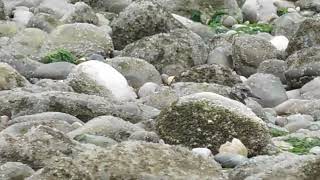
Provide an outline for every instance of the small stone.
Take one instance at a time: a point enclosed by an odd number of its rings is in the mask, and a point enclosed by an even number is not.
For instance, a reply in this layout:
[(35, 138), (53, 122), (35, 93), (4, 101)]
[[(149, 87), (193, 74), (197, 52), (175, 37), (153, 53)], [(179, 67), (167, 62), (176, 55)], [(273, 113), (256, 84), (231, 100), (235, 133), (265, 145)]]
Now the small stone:
[(231, 27), (236, 24), (238, 23), (236, 19), (235, 18), (231, 16), (227, 16), (224, 20), (223, 18), (222, 24), (227, 27)]
[(193, 154), (196, 155), (200, 156), (206, 159), (209, 159), (212, 155), (212, 153), (210, 149), (204, 148), (193, 148), (192, 151)]
[(230, 143), (229, 141), (222, 145), (221, 145), (219, 149), (219, 153), (226, 153), (237, 154), (247, 157), (248, 153), (248, 151), (244, 144), (238, 139), (237, 138), (233, 138), (232, 142)]
[(244, 156), (238, 154), (224, 153), (220, 153), (214, 156), (214, 160), (215, 160), (219, 163), (220, 163), (223, 168), (233, 168), (239, 165), (248, 160), (248, 158)]

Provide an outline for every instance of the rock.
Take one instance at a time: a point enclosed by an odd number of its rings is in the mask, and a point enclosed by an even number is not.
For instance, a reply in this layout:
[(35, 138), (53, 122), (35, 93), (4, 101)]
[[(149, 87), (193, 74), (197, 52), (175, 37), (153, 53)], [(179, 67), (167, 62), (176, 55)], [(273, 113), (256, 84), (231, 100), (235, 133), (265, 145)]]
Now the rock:
[(157, 84), (152, 82), (148, 82), (144, 84), (142, 84), (144, 85), (140, 87), (138, 93), (139, 98), (142, 98), (156, 93), (160, 88), (161, 87)]
[(29, 8), (27, 7), (21, 6), (17, 6), (19, 7), (15, 7), (15, 8), (12, 13), (13, 13), (13, 17), (12, 21), (16, 22), (18, 24), (25, 25), (23, 26), (27, 25), (30, 19), (33, 15), (33, 13), (29, 11)]
[(280, 153), (279, 155), (273, 156), (258, 156), (251, 159), (245, 163), (238, 166), (230, 172), (229, 177), (230, 180), (247, 179), (277, 179), (288, 178), (293, 180), (306, 179), (312, 179), (319, 176), (319, 172), (317, 170), (320, 161), (319, 157), (307, 155), (302, 156), (289, 153)]
[[(128, 141), (112, 146), (104, 151), (98, 151), (86, 152), (75, 158), (59, 158), (54, 162), (46, 166), (43, 170), (39, 171), (32, 176), (29, 180), (50, 179), (57, 177), (62, 180), (66, 180), (72, 177), (75, 179), (85, 179), (89, 178), (100, 179), (108, 178), (121, 179), (193, 179), (218, 179), (222, 178), (219, 165), (216, 164), (202, 158), (194, 156), (191, 151), (181, 147), (142, 142), (136, 142)], [(146, 164), (138, 167), (136, 164)]]
[(127, 140), (130, 136), (132, 134), (137, 131), (140, 131), (144, 130), (140, 128), (129, 122), (123, 120), (123, 119), (111, 116), (101, 116), (91, 120), (86, 123), (81, 127), (73, 131), (68, 133), (68, 137), (74, 138), (78, 136), (82, 136), (84, 134), (102, 136), (108, 137), (113, 139), (119, 142)]
[(127, 80), (129, 85), (135, 88), (139, 88), (144, 84), (148, 82), (153, 82), (157, 84), (161, 84), (161, 79), (160, 74), (155, 68), (155, 67), (144, 60), (136, 58), (124, 57), (117, 57), (115, 58), (106, 60), (106, 63), (110, 65), (122, 74)]
[(226, 16), (222, 21), (223, 26), (228, 27), (229, 27), (229, 28), (238, 23), (236, 19), (231, 16)]
[(258, 102), (264, 107), (274, 107), (280, 104), (288, 99), (286, 93), (286, 91), (279, 78), (274, 76), (270, 74), (264, 74), (258, 73), (249, 77), (249, 79), (244, 83), (246, 84), (250, 87), (253, 94), (258, 97), (257, 102)]
[(288, 97), (288, 99), (302, 99), (301, 94), (301, 90), (299, 89), (295, 89), (293, 90), (287, 91), (286, 93)]
[(143, 141), (155, 143), (159, 143), (160, 141), (160, 139), (158, 135), (154, 132), (141, 131), (137, 131), (135, 132), (134, 132), (130, 135), (129, 140), (138, 141)]
[[(257, 101), (250, 97), (248, 97), (244, 99), (244, 104), (249, 108), (260, 118), (264, 121), (267, 122), (270, 120), (267, 115), (263, 108)], [(236, 98), (235, 100), (237, 100)], [(241, 100), (240, 102), (242, 102)]]
[(23, 135), (18, 137), (6, 136), (0, 136), (1, 145), (0, 148), (1, 155), (0, 162), (20, 162), (28, 165), (32, 168), (36, 170), (42, 167), (49, 162), (52, 157), (61, 156), (65, 157), (74, 155), (86, 149), (70, 139), (61, 132), (57, 130), (44, 126), (39, 126), (32, 129)]
[(121, 75), (117, 70), (113, 68), (109, 65), (99, 61), (91, 60), (93, 61), (88, 61), (80, 64), (75, 67), (69, 75), (67, 79), (68, 83), (76, 92), (83, 93), (91, 95), (96, 95), (115, 98), (118, 100), (132, 100), (137, 97), (135, 93), (132, 88), (128, 85), (127, 81), (124, 76)]
[(318, 90), (320, 87), (320, 77), (316, 77), (316, 78), (307, 83), (303, 86), (302, 87), (300, 91), (301, 96), (303, 99), (307, 99), (311, 100), (316, 99), (320, 99), (320, 92)]
[(315, 46), (320, 45), (320, 37), (316, 35), (320, 33), (320, 18), (306, 18), (300, 25), (298, 29), (290, 41), (287, 49), (287, 53), (290, 55), (297, 51), (298, 51), (305, 48), (309, 48)]
[(5, 8), (3, 0), (1, 0), (0, 3), (0, 18), (1, 20), (5, 20), (6, 18), (5, 12)]
[(8, 162), (0, 166), (0, 171), (1, 179), (4, 180), (12, 180), (16, 179), (16, 180), (20, 179), (24, 179), (30, 176), (34, 173), (34, 170), (28, 166), (22, 163), (18, 162)]
[(38, 52), (43, 44), (47, 37), (47, 33), (39, 29), (35, 28), (26, 28), (18, 33), (13, 37), (11, 39), (6, 47), (4, 47), (4, 50), (9, 52), (20, 59), (24, 57), (28, 57), (33, 58), (37, 56)]
[[(181, 144), (190, 147), (207, 147), (214, 153), (216, 153), (221, 145), (227, 141), (237, 138), (243, 142), (248, 149), (249, 156), (255, 155), (263, 153), (263, 150), (268, 143), (270, 137), (267, 128), (263, 121), (259, 118), (249, 109), (239, 102), (235, 101), (213, 93), (208, 93), (204, 92), (182, 97), (175, 103), (161, 112), (157, 119), (156, 127), (160, 137), (167, 143), (174, 144)], [(241, 129), (234, 127), (242, 127)], [(253, 139), (250, 137), (256, 137)]]
[(298, 13), (296, 12), (294, 13), (288, 13), (276, 19), (273, 23), (273, 27), (272, 34), (276, 35), (277, 36), (285, 36), (289, 39), (291, 39), (299, 28), (300, 24), (304, 21), (305, 18)]
[(3, 37), (11, 37), (15, 35), (18, 31), (20, 28), (20, 27), (17, 23), (10, 21), (1, 21), (0, 24), (0, 36)]
[(239, 139), (234, 138), (233, 140), (232, 138), (232, 142), (227, 141), (226, 143), (221, 145), (219, 149), (219, 153), (223, 153), (238, 154), (243, 156), (246, 157), (248, 156), (248, 151), (247, 149)]
[(8, 116), (0, 116), (0, 132), (8, 126), (8, 123), (10, 119)]
[(216, 64), (225, 66), (230, 68), (233, 69), (233, 63), (231, 53), (229, 55), (227, 48), (223, 47), (218, 47), (214, 49), (209, 53), (208, 58), (207, 64), (211, 65), (212, 64)]
[(232, 53), (233, 51), (232, 55), (235, 67), (236, 72), (240, 75), (247, 77), (257, 72), (257, 68), (259, 67), (260, 63), (264, 61), (265, 60), (272, 59), (277, 57), (277, 51), (275, 47), (269, 42), (262, 38), (250, 35), (242, 35), (244, 36), (235, 37), (233, 44)]
[(307, 48), (300, 50), (296, 52), (287, 58), (288, 69), (286, 70), (285, 74), (286, 80), (287, 78), (287, 83), (291, 89), (294, 89), (302, 87), (302, 86), (310, 81), (315, 78), (315, 77), (320, 75), (319, 67), (320, 63), (317, 61), (319, 61), (320, 53), (320, 45), (319, 47), (315, 47)]
[(54, 62), (56, 63), (44, 64), (40, 65), (35, 71), (33, 77), (37, 78), (48, 79), (57, 79), (59, 80), (66, 79), (72, 70), (75, 66), (75, 65), (68, 62)]
[(296, 6), (300, 7), (303, 10), (311, 10), (319, 13), (320, 11), (320, 1), (318, 0), (297, 0), (299, 1), (295, 2)]
[(284, 127), (290, 132), (295, 132), (300, 129), (305, 129), (309, 126), (310, 126), (313, 121), (314, 121), (312, 116), (308, 115), (294, 114), (296, 115), (291, 115), (287, 117), (287, 123)]
[(286, 79), (284, 74), (287, 68), (287, 63), (285, 61), (281, 60), (273, 59), (269, 59), (271, 60), (266, 60), (262, 62), (259, 66), (257, 71), (258, 73), (271, 74), (279, 78), (284, 85), (286, 83)]
[(140, 0), (133, 2), (125, 9), (119, 15), (111, 24), (113, 31), (112, 38), (114, 42), (115, 49), (120, 50), (124, 48), (127, 45), (144, 37), (151, 36), (160, 33), (166, 33), (174, 29), (183, 27), (182, 24), (172, 17), (172, 15), (157, 3), (154, 1), (146, 1)]
[(32, 28), (37, 28), (42, 30), (48, 33), (49, 33), (54, 30), (57, 26), (59, 26), (62, 22), (59, 21), (59, 19), (50, 14), (44, 13), (38, 13), (31, 17), (26, 26)]
[(134, 57), (146, 60), (146, 61), (155, 66), (158, 71), (162, 74), (167, 74), (172, 76), (179, 75), (183, 71), (193, 66), (198, 65), (205, 64), (207, 60), (208, 54), (208, 47), (199, 36), (186, 29), (179, 29), (169, 32), (171, 33), (162, 33), (148, 37), (144, 38), (126, 46), (124, 50), (122, 51), (121, 56)]
[(69, 3), (68, 0), (57, 0), (53, 2), (54, 1), (48, 0), (42, 0), (40, 4), (39, 5), (36, 10), (40, 12), (48, 13), (53, 15), (59, 19), (62, 18), (70, 12), (72, 12), (74, 8), (74, 5)]
[(5, 63), (0, 63), (0, 91), (3, 90), (7, 90), (12, 89), (17, 87), (21, 87), (29, 85), (29, 82), (21, 75), (14, 69), (9, 65)]
[(105, 58), (99, 54), (92, 54), (86, 59), (91, 60), (96, 60), (101, 61), (105, 61)]
[(131, 102), (125, 102), (113, 101), (112, 99), (91, 95), (79, 94), (71, 92), (52, 91), (42, 92), (34, 92), (36, 93), (20, 90), (14, 91), (0, 91), (0, 108), (0, 114), (7, 115), (12, 118), (19, 116), (28, 115), (45, 112), (63, 112), (74, 116), (85, 122), (95, 117), (106, 115), (113, 115), (122, 118), (131, 122), (136, 123), (141, 121), (155, 118), (159, 114), (159, 110), (142, 104)]
[(67, 16), (63, 17), (63, 20), (62, 20), (65, 24), (80, 23), (87, 23), (91, 24), (98, 25), (98, 18), (95, 13), (90, 6), (83, 2), (78, 2), (74, 4), (74, 8), (72, 12), (70, 12)]
[(54, 51), (58, 49), (65, 49), (69, 51), (78, 58), (95, 53), (100, 54), (106, 57), (108, 57), (112, 54), (113, 48), (112, 40), (108, 33), (103, 29), (94, 25), (85, 23), (75, 23), (73, 24), (67, 24), (59, 26), (53, 31), (49, 35), (48, 39), (45, 42), (41, 49), (41, 57), (45, 56), (49, 53)]
[(98, 146), (105, 148), (116, 144), (119, 143), (111, 138), (103, 136), (92, 135), (86, 134), (82, 134), (75, 137), (74, 136), (74, 140), (76, 140), (80, 142), (80, 143), (93, 144), (97, 146)]
[(209, 40), (213, 35), (214, 37), (215, 33), (210, 27), (203, 24), (202, 23), (193, 21), (185, 17), (177, 15), (178, 14), (172, 14), (172, 16), (184, 26), (191, 31), (195, 33), (200, 36), (204, 41)]
[[(74, 92), (72, 88), (65, 82), (60, 81), (56, 80), (46, 79), (40, 79), (42, 80), (37, 81), (34, 86), (31, 87), (31, 91), (33, 92), (37, 92), (53, 91), (70, 92)], [(34, 89), (40, 88), (40, 90), (38, 91), (37, 90), (33, 91), (33, 89), (36, 85), (37, 88)]]
[[(250, 100), (249, 98), (251, 97), (258, 98), (257, 96), (253, 95), (249, 86), (243, 83), (239, 83), (235, 85), (231, 88), (230, 94), (229, 92), (229, 97), (234, 100), (238, 101), (244, 104), (250, 103), (248, 105), (250, 104), (250, 107), (252, 104), (252, 107), (257, 107), (256, 102), (252, 102), (255, 100)], [(247, 80), (243, 81), (246, 82), (246, 81)]]
[(36, 127), (40, 125), (46, 126), (60, 131), (63, 133), (67, 133), (75, 129), (68, 123), (66, 121), (58, 120), (44, 119), (40, 119), (42, 120), (34, 120), (22, 122), (20, 122), (10, 125), (5, 129), (0, 132), (0, 134), (9, 135), (13, 137), (19, 136), (24, 134), (34, 127)]
[(316, 155), (320, 155), (320, 147), (319, 146), (315, 146), (317, 147), (312, 147), (314, 148), (310, 149), (310, 153)]
[(204, 159), (208, 159), (213, 156), (211, 150), (206, 148), (193, 148), (192, 151), (193, 154), (196, 155), (203, 157)]
[(211, 65), (206, 65), (196, 66), (192, 68), (191, 69), (181, 73), (180, 75), (176, 77), (176, 80), (182, 82), (194, 82), (201, 83), (205, 82), (208, 83), (214, 83), (223, 85), (228, 86), (232, 86), (236, 84), (241, 82), (240, 77), (234, 72), (229, 68), (224, 66), (213, 64)]
[[(105, 11), (114, 13), (118, 13), (117, 14), (124, 10), (128, 5), (132, 3), (132, 0), (82, 0), (93, 8), (99, 11)], [(81, 0), (70, 0), (70, 2), (75, 3), (75, 2), (79, 2)]]
[(285, 36), (276, 36), (270, 40), (271, 44), (275, 46), (278, 51), (285, 51), (287, 48), (289, 41)]
[(220, 163), (223, 168), (233, 168), (247, 161), (249, 159), (246, 157), (238, 154), (224, 153), (218, 153), (218, 154), (214, 156), (214, 160), (215, 160), (219, 163)]
[(271, 19), (271, 17), (277, 14), (277, 9), (273, 3), (273, 1), (265, 0), (246, 0), (242, 7), (242, 11), (244, 18), (244, 20), (247, 20), (251, 22), (256, 22), (260, 21), (265, 22), (269, 22)]
[(57, 121), (64, 121), (71, 125), (72, 124), (76, 122), (83, 124), (83, 122), (77, 118), (71, 115), (65, 113), (57, 112), (45, 112), (36, 114), (21, 116), (14, 118), (13, 119), (9, 121), (9, 125), (11, 125), (17, 123), (27, 122), (34, 121), (48, 120)]

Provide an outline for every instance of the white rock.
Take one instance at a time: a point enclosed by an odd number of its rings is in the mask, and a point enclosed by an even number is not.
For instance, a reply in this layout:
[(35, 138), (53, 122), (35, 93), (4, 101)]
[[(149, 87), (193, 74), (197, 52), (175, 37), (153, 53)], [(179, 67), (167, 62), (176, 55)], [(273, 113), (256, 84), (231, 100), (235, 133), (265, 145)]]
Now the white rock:
[(29, 11), (29, 8), (23, 6), (19, 6), (18, 8), (17, 6), (13, 12), (14, 18), (12, 19), (13, 21), (19, 23), (17, 24), (27, 25), (30, 19), (33, 15), (34, 14)]
[(139, 89), (138, 94), (140, 98), (143, 97), (145, 97), (153, 94), (157, 92), (160, 88), (161, 87), (157, 84), (153, 82), (148, 82), (146, 83)]
[(239, 140), (239, 139), (233, 138), (232, 142), (226, 142), (225, 144), (221, 145), (219, 149), (219, 153), (224, 153), (237, 154), (247, 157), (248, 153), (248, 151), (244, 144)]
[(89, 61), (82, 63), (75, 67), (73, 71), (77, 72), (81, 72), (85, 74), (88, 78), (94, 81), (98, 85), (103, 87), (107, 89), (113, 94), (116, 99), (121, 100), (131, 100), (136, 98), (137, 96), (131, 87), (129, 86), (127, 81), (124, 76), (111, 66), (107, 64), (100, 61), (92, 60), (93, 61)]
[(315, 146), (317, 147), (313, 147), (312, 150), (311, 148), (309, 152), (316, 155), (320, 155), (320, 147), (319, 146)]
[(206, 159), (210, 158), (212, 155), (212, 153), (210, 149), (204, 148), (193, 148), (192, 151), (193, 154), (196, 155), (200, 156)]
[(280, 51), (285, 51), (287, 49), (289, 41), (285, 36), (275, 36), (275, 37), (270, 40), (270, 41), (274, 47), (275, 47)]

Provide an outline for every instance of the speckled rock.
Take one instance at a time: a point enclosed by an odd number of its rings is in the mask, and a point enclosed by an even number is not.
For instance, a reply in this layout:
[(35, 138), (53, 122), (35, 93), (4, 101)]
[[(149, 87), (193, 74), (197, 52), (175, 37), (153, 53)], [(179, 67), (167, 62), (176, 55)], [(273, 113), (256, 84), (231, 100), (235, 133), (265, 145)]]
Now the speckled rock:
[(69, 74), (75, 66), (76, 65), (66, 62), (54, 62), (56, 63), (44, 64), (40, 65), (35, 71), (33, 74), (33, 77), (37, 78), (48, 79), (59, 79), (57, 80), (65, 79), (67, 78)]
[(263, 150), (268, 143), (270, 138), (267, 128), (264, 122), (259, 118), (249, 109), (239, 102), (235, 101), (213, 93), (198, 93), (182, 97), (175, 103), (161, 112), (157, 119), (157, 130), (161, 138), (166, 142), (172, 144), (182, 144), (189, 147), (208, 147), (213, 153), (217, 152), (219, 147), (227, 141), (237, 138), (242, 141), (244, 145), (248, 148), (249, 156), (255, 155), (263, 153)]
[(284, 74), (287, 68), (287, 63), (284, 61), (282, 60), (273, 59), (269, 60), (266, 60), (261, 63), (258, 68), (257, 72), (259, 73), (272, 74), (277, 77), (280, 78), (281, 82), (284, 84), (286, 83), (286, 79)]
[(5, 63), (0, 63), (0, 91), (3, 90), (7, 90), (12, 89), (17, 87), (21, 87), (29, 85), (29, 82), (21, 75), (14, 69), (9, 65)]
[(74, 4), (74, 10), (62, 19), (63, 23), (67, 24), (68, 23), (72, 24), (73, 23), (88, 23), (96, 25), (98, 25), (98, 18), (95, 13), (90, 6), (83, 2), (78, 2)]
[(119, 15), (111, 24), (113, 31), (112, 38), (114, 42), (115, 49), (121, 50), (127, 45), (144, 37), (154, 35), (160, 33), (165, 33), (177, 28), (181, 28), (184, 26), (174, 18), (173, 18), (171, 14), (162, 7), (155, 1), (149, 1), (139, 0), (132, 3), (123, 11)]
[(8, 162), (0, 166), (0, 176), (2, 180), (15, 180), (24, 179), (30, 176), (34, 173), (34, 170), (28, 166), (22, 163), (18, 162)]
[(183, 71), (193, 66), (197, 65), (201, 65), (206, 63), (208, 55), (208, 48), (200, 36), (188, 30), (184, 29), (179, 29), (169, 32), (171, 33), (162, 33), (148, 37), (144, 38), (126, 46), (125, 49), (121, 52), (121, 56), (135, 57), (146, 60), (146, 61), (155, 66), (158, 71), (162, 74), (175, 75), (179, 75)]

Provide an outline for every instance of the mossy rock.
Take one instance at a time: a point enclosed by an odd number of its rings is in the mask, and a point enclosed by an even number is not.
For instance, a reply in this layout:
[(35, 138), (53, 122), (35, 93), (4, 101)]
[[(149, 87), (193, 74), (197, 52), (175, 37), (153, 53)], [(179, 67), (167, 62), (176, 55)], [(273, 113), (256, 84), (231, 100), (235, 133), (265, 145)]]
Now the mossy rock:
[(294, 147), (288, 151), (290, 151), (290, 152), (301, 155), (306, 154), (310, 153), (309, 152), (313, 147), (320, 146), (320, 138), (302, 138), (290, 137), (284, 141), (289, 143)]
[(264, 149), (270, 141), (270, 136), (267, 128), (264, 122), (253, 113), (252, 111), (242, 104), (238, 102), (213, 93), (206, 93), (208, 92), (194, 94), (180, 98), (177, 102), (173, 103), (170, 107), (163, 110), (157, 118), (157, 130), (160, 136), (166, 143), (173, 144), (181, 144), (191, 148), (202, 147), (206, 147), (217, 153), (220, 146), (226, 142), (236, 138), (240, 139), (248, 149), (250, 156), (258, 155), (263, 153)]

